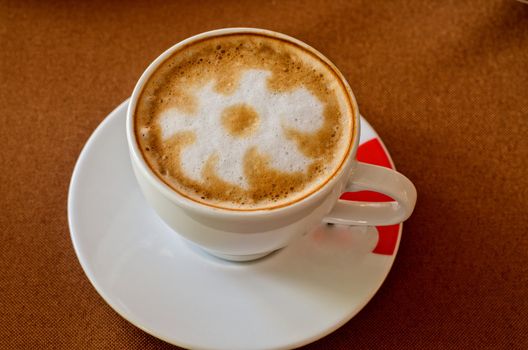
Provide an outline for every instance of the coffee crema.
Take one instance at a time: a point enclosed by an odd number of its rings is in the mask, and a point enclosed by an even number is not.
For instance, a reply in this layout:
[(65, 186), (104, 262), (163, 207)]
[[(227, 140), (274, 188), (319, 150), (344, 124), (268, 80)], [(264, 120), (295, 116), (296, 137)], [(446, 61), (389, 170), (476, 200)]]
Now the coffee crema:
[(250, 210), (271, 209), (291, 204), (318, 190), (339, 170), (351, 147), (354, 124), (354, 113), (346, 87), (332, 67), (307, 49), (279, 38), (251, 33), (239, 33), (212, 37), (193, 42), (178, 49), (160, 65), (147, 81), (139, 97), (134, 116), (136, 138), (142, 154), (148, 165), (161, 180), (183, 196), (206, 205), (233, 210)]

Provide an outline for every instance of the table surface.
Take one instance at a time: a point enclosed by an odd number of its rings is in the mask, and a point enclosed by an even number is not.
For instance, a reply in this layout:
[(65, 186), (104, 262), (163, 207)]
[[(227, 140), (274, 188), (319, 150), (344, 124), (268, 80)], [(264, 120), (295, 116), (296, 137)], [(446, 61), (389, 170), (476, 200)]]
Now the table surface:
[(398, 258), (382, 289), (360, 313), (336, 332), (310, 345), (307, 349), (384, 348), (528, 348), (528, 136), (528, 6), (516, 1), (399, 1), (252, 1), (196, 1), (192, 2), (132, 1), (125, 6), (118, 2), (0, 1), (0, 327), (0, 349), (56, 348), (65, 349), (168, 349), (172, 347), (129, 324), (104, 303), (84, 275), (70, 242), (66, 211), (67, 193), (71, 173), (83, 144), (101, 120), (130, 94), (136, 81), (149, 62), (171, 45), (198, 32), (224, 27), (245, 26), (267, 28), (295, 36), (323, 52), (340, 68), (355, 92), (361, 110), (386, 143), (400, 171), (414, 181), (420, 196), (413, 216), (406, 222)]

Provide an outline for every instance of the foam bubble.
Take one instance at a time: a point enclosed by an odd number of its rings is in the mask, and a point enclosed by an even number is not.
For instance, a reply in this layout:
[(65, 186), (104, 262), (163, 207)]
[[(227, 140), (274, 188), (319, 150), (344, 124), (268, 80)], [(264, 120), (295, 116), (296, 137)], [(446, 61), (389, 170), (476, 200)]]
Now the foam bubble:
[(141, 127), (140, 129), (140, 133), (142, 137), (142, 138), (147, 139), (150, 134), (150, 128), (148, 127)]

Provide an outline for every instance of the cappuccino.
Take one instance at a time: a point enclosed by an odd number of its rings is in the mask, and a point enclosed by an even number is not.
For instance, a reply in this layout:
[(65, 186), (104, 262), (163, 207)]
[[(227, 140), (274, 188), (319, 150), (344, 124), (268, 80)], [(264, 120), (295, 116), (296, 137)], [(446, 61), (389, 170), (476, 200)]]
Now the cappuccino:
[(271, 209), (291, 204), (317, 191), (340, 169), (350, 150), (354, 131), (354, 113), (347, 89), (333, 67), (310, 50), (283, 39), (252, 33), (242, 34), (229, 34), (203, 39), (181, 47), (162, 63), (147, 81), (140, 95), (134, 115), (134, 128), (139, 148), (147, 164), (160, 179), (181, 195), (205, 205), (232, 210), (254, 210)]

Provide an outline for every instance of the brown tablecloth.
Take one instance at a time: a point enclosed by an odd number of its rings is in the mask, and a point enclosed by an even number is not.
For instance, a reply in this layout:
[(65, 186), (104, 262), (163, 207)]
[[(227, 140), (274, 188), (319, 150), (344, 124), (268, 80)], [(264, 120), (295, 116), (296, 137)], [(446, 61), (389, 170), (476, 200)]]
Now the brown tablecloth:
[(70, 242), (66, 209), (68, 184), (79, 152), (93, 130), (113, 108), (129, 96), (138, 77), (152, 59), (174, 43), (199, 32), (222, 27), (246, 26), (267, 28), (292, 35), (316, 47), (339, 66), (355, 92), (361, 110), (386, 143), (399, 170), (414, 180), (420, 196), (413, 217), (406, 223), (400, 250), (392, 271), (379, 292), (359, 314), (337, 331), (307, 347), (311, 349), (329, 349), (528, 348), (528, 6), (515, 1), (287, 1), (255, 2), (221, 1), (194, 2), (136, 1), (127, 2), (0, 1), (0, 349), (58, 348), (63, 349), (167, 349), (172, 347), (126, 322), (103, 301), (84, 275)]

